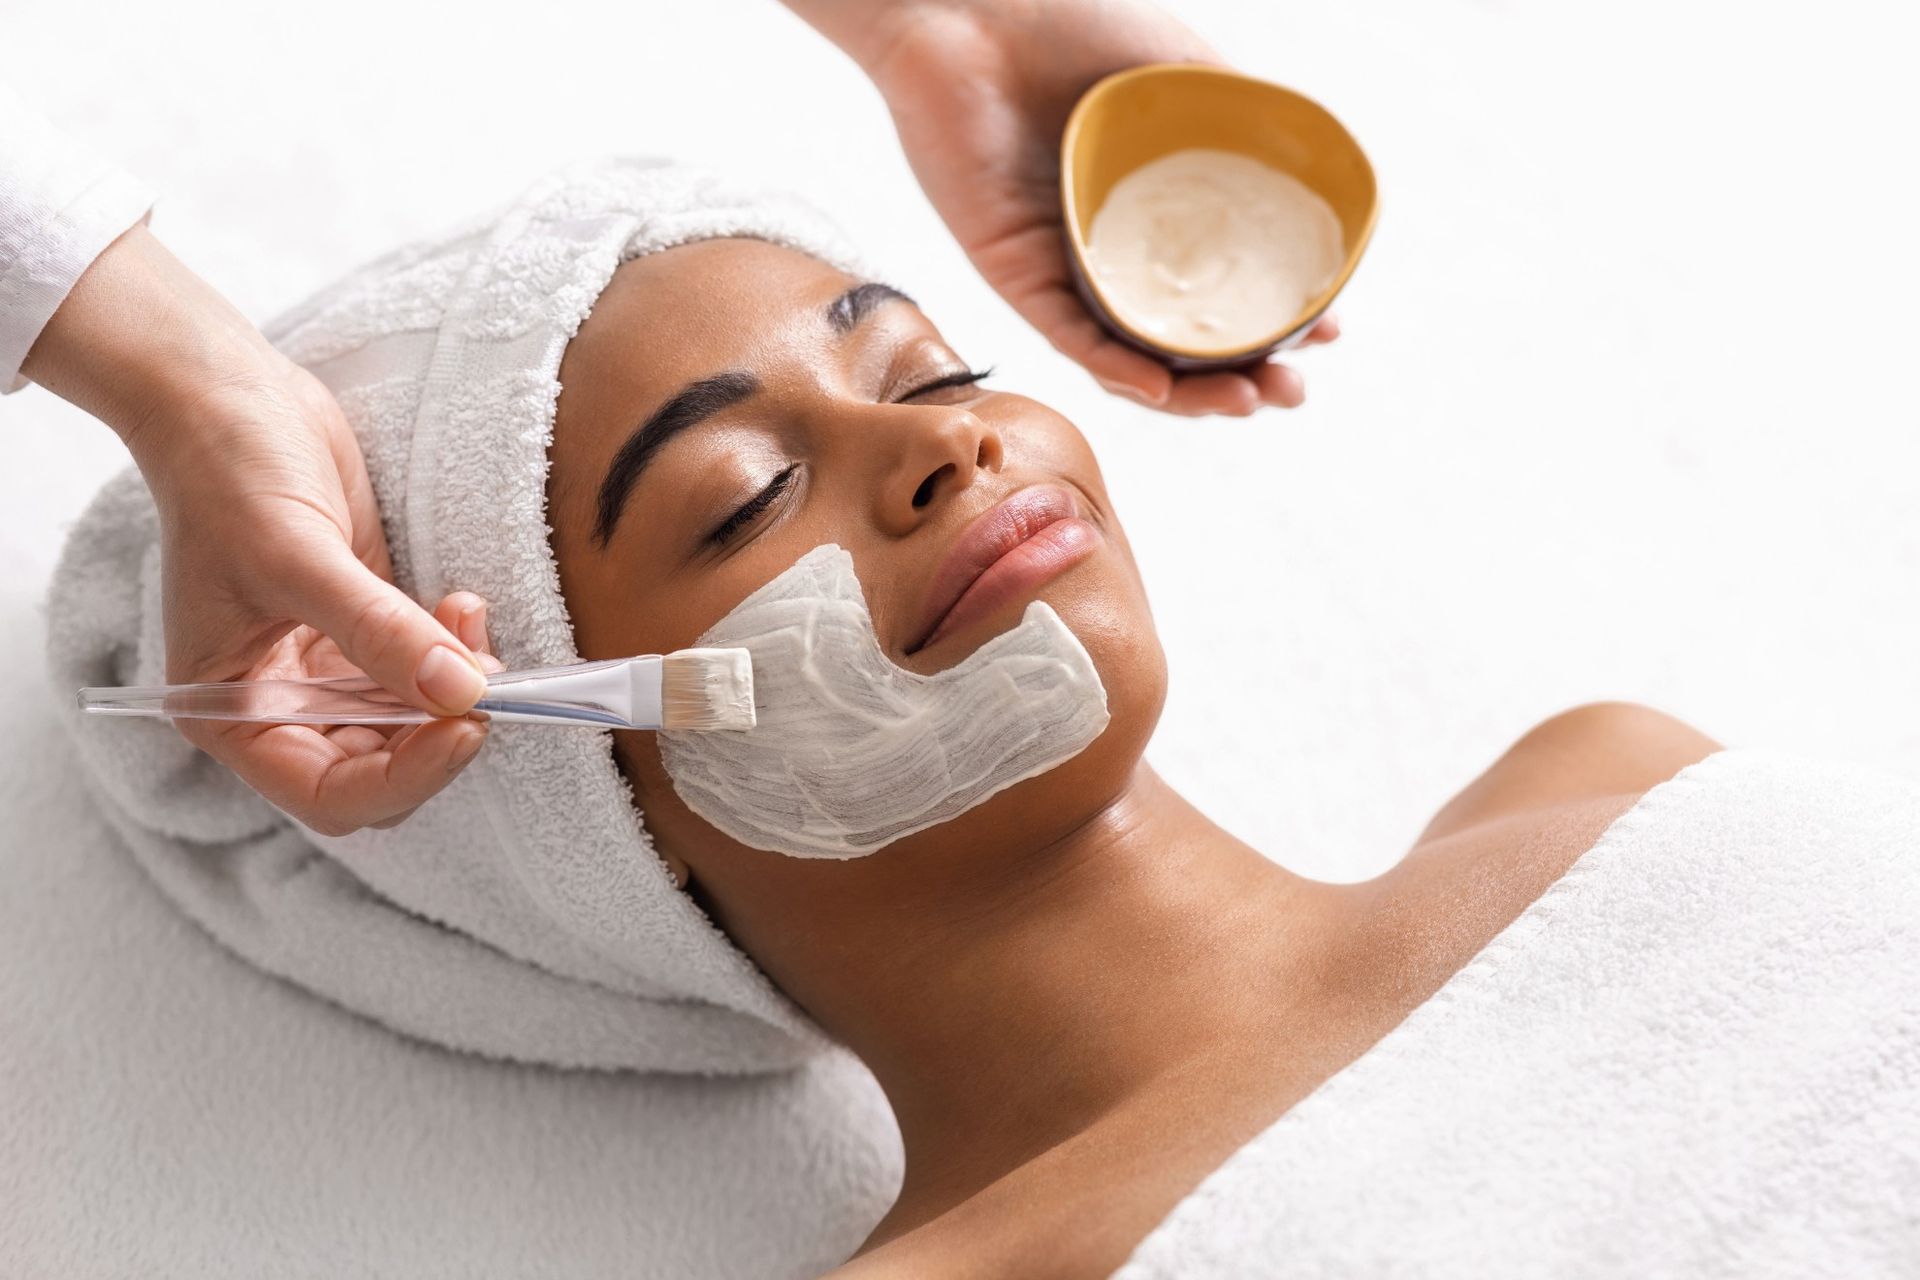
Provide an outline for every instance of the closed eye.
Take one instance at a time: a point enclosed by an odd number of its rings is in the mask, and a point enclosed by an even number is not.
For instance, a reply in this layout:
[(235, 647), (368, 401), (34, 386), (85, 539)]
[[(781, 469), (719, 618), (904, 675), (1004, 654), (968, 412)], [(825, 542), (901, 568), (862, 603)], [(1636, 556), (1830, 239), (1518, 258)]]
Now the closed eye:
[[(771, 479), (765, 487), (728, 516), (708, 534), (707, 541), (713, 545), (724, 546), (775, 502), (790, 485), (799, 464), (790, 464)], [(898, 402), (905, 402), (942, 390), (976, 384), (992, 375), (993, 367), (982, 370), (964, 370), (942, 376), (920, 386), (900, 397)]]
[(709, 533), (708, 542), (717, 545), (724, 545), (775, 501), (791, 482), (799, 464), (791, 464), (774, 476), (762, 490), (732, 513)]
[(993, 367), (977, 371), (965, 370), (943, 376), (915, 389), (900, 397), (898, 402), (904, 402), (940, 390), (977, 383), (991, 376)]

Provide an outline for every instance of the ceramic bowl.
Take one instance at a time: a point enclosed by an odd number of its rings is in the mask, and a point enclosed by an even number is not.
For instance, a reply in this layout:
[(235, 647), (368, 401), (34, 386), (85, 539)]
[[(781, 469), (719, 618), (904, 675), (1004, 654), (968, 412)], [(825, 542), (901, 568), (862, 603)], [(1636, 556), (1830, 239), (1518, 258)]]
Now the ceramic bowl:
[[(1093, 314), (1122, 341), (1183, 372), (1251, 365), (1303, 339), (1350, 278), (1366, 248), (1377, 216), (1378, 197), (1373, 167), (1357, 141), (1324, 107), (1297, 92), (1235, 71), (1193, 63), (1168, 63), (1131, 68), (1099, 81), (1083, 95), (1070, 115), (1062, 140), (1061, 181), (1069, 264), (1078, 290)], [(1173, 345), (1130, 327), (1103, 294), (1087, 249), (1092, 220), (1116, 183), (1141, 166), (1173, 151), (1209, 147), (1246, 155), (1296, 177), (1329, 203), (1341, 224), (1346, 259), (1331, 281), (1293, 316), (1279, 318), (1271, 334), (1252, 344), (1214, 349)]]

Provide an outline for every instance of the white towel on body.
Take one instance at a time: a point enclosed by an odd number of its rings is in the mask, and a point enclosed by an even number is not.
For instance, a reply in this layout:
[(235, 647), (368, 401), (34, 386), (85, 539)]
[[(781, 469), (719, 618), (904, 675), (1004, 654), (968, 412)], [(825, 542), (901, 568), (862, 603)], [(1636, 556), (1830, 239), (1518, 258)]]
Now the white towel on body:
[[(735, 1074), (789, 1068), (830, 1047), (830, 1039), (716, 927), (653, 850), (604, 730), (495, 725), (484, 750), (456, 781), (396, 828), (323, 839), (287, 818), (162, 722), (80, 716), (67, 701), (65, 718), (104, 812), (159, 888), (187, 914), (248, 961), (391, 1028), (459, 1050), (551, 1065)], [(562, 353), (621, 261), (695, 240), (744, 235), (787, 245), (871, 279), (833, 224), (799, 199), (658, 159), (576, 164), (537, 184), (495, 218), (371, 262), (266, 329), (269, 338), (331, 388), (361, 443), (383, 518), (399, 586), (427, 604), (459, 588), (486, 598), (495, 653), (512, 669), (579, 662), (548, 538), (544, 491)], [(157, 520), (142, 478), (131, 469), (104, 488), (71, 533), (50, 591), (49, 664), (56, 688), (164, 682)]]
[(1847, 767), (1740, 749), (1718, 753), (1651, 791), (1500, 935), (1399, 1026), (1208, 1176), (1137, 1248), (1113, 1280), (1215, 1280), (1222, 1277), (1920, 1277), (1920, 786)]

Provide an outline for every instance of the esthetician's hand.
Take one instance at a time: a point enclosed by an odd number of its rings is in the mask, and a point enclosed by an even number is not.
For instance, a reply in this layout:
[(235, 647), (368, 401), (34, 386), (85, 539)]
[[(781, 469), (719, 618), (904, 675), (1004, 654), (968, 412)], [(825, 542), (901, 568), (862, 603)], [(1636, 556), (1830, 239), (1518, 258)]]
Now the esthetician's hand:
[(485, 654), (484, 612), (468, 592), (450, 596), (432, 616), (392, 584), (390, 557), (363, 458), (351, 430), (325, 386), (281, 355), (226, 301), (138, 225), (95, 260), (42, 332), (22, 369), (26, 376), (99, 417), (121, 435), (153, 493), (160, 520), (168, 682), (366, 674), (413, 705), (450, 717), (420, 726), (315, 728), (184, 719), (173, 722), (180, 732), (293, 817), (327, 835), (396, 823), (445, 785), (483, 744), (485, 725), (465, 718), (498, 662)]
[[(1252, 372), (1173, 373), (1162, 364), (1114, 340), (1085, 307), (1073, 286), (1067, 262), (1059, 192), (1059, 145), (1070, 110), (1083, 92), (1106, 74), (1148, 62), (1185, 61), (1224, 64), (1218, 54), (1185, 26), (1150, 4), (1132, 0), (905, 0), (875, 5), (800, 3), (792, 6), (867, 70), (891, 110), (904, 151), (932, 203), (987, 282), (1060, 351), (1087, 369), (1108, 389), (1177, 415), (1250, 414), (1264, 404), (1293, 408), (1304, 401), (1304, 382), (1296, 370), (1272, 360)], [(1329, 315), (1304, 340), (1321, 344), (1338, 337), (1338, 322)]]

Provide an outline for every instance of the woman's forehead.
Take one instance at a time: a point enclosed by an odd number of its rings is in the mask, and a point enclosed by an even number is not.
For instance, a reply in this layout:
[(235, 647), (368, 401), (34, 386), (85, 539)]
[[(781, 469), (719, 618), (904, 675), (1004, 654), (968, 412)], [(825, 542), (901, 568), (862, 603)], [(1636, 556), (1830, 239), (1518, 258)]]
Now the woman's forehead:
[(665, 396), (675, 387), (723, 369), (760, 366), (780, 350), (812, 337), (814, 315), (854, 281), (848, 274), (799, 251), (758, 239), (729, 238), (700, 241), (642, 256), (621, 265), (568, 348), (562, 369), (563, 409), (568, 400), (601, 403), (614, 396), (628, 405)]
[(642, 256), (621, 265), (563, 355), (554, 441), (550, 450), (557, 508), (588, 502), (594, 482), (635, 429), (685, 388), (720, 375), (749, 375), (778, 387), (782, 371), (817, 366), (832, 342), (829, 308), (858, 281), (845, 273), (802, 252), (758, 239), (709, 239)]
[[(757, 318), (773, 320), (790, 311), (829, 298), (852, 281), (843, 271), (794, 249), (753, 238), (708, 239), (639, 257), (620, 265), (581, 332), (586, 333), (596, 317), (611, 315), (627, 321), (669, 322), (693, 331), (674, 334), (675, 339), (697, 338), (700, 329), (728, 319), (744, 326)], [(680, 341), (667, 341), (661, 346), (685, 345)]]

